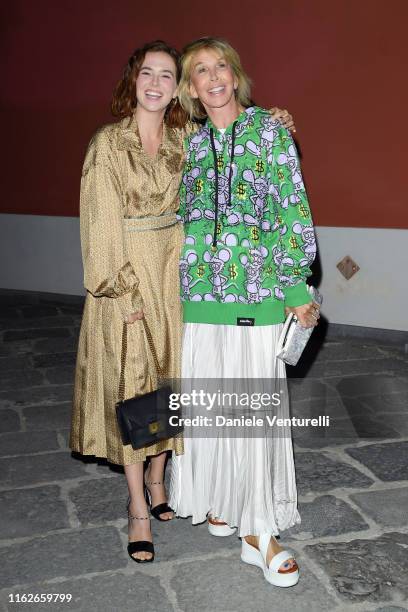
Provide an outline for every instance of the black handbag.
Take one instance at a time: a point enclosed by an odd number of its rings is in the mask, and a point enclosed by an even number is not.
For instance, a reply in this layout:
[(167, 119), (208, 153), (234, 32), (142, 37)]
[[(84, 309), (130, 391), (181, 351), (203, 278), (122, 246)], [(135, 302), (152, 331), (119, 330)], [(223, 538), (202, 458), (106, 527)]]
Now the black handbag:
[[(179, 416), (177, 416), (175, 425), (171, 425), (170, 417), (175, 415), (169, 408), (169, 397), (172, 392), (170, 385), (166, 385), (146, 394), (128, 399), (124, 399), (125, 395), (125, 370), (127, 350), (127, 324), (124, 323), (122, 334), (121, 369), (119, 385), (119, 400), (116, 405), (117, 420), (121, 434), (123, 445), (131, 445), (134, 450), (154, 444), (173, 437), (181, 433), (184, 428), (179, 424)], [(142, 320), (157, 374), (157, 380), (164, 378), (163, 373), (158, 361), (151, 334), (147, 322), (144, 317)]]

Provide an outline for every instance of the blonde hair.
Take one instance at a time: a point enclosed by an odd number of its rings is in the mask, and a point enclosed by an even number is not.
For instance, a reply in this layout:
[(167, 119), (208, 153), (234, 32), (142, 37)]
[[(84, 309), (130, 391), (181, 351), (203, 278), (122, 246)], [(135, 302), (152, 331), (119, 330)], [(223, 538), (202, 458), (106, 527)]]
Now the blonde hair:
[(231, 45), (225, 40), (221, 38), (209, 37), (204, 37), (194, 41), (186, 46), (183, 50), (181, 59), (182, 71), (178, 92), (179, 101), (184, 109), (189, 115), (191, 119), (203, 119), (207, 117), (207, 113), (199, 99), (192, 98), (190, 92), (190, 84), (192, 65), (192, 61), (196, 53), (203, 49), (211, 49), (220, 53), (230, 66), (238, 82), (238, 86), (235, 93), (237, 102), (244, 107), (249, 107), (251, 103), (250, 91), (251, 87), (251, 81), (244, 71), (242, 67), (239, 55)]

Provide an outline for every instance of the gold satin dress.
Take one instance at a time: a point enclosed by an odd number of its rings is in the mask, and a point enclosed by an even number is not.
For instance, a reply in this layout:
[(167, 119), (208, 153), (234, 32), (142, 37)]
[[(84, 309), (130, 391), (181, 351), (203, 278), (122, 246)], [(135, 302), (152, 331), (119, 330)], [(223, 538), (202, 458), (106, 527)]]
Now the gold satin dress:
[[(133, 464), (166, 450), (175, 450), (177, 455), (183, 452), (182, 437), (177, 437), (134, 451), (130, 445), (123, 446), (117, 424), (115, 406), (117, 401), (121, 366), (121, 347), (123, 323), (127, 315), (142, 307), (152, 334), (159, 364), (169, 377), (180, 377), (182, 317), (179, 289), (178, 266), (184, 231), (174, 216), (179, 206), (178, 193), (184, 161), (183, 142), (186, 132), (163, 126), (163, 138), (156, 157), (152, 158), (143, 151), (135, 116), (100, 129), (90, 142), (84, 164), (81, 183), (80, 222), (85, 286), (87, 293), (81, 328), (77, 359), (70, 443), (71, 449), (84, 455), (94, 455), (121, 465)], [(125, 372), (125, 398), (141, 395), (156, 388), (155, 368), (142, 322), (138, 321), (127, 326), (128, 344)]]

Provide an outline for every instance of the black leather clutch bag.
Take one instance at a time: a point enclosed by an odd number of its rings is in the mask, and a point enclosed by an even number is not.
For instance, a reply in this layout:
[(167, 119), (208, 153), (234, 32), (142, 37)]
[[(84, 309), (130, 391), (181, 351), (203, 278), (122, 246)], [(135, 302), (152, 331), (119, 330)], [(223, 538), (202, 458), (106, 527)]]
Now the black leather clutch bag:
[[(183, 428), (179, 423), (178, 416), (175, 425), (171, 425), (170, 417), (175, 415), (169, 408), (169, 397), (172, 392), (171, 386), (166, 385), (146, 394), (128, 399), (123, 399), (125, 394), (125, 368), (127, 349), (127, 325), (124, 323), (122, 337), (121, 370), (119, 388), (119, 400), (116, 406), (117, 421), (121, 434), (123, 445), (131, 445), (134, 450), (151, 445), (175, 436), (182, 432)], [(163, 377), (163, 373), (159, 365), (150, 330), (144, 318), (143, 323), (157, 372), (157, 378)]]

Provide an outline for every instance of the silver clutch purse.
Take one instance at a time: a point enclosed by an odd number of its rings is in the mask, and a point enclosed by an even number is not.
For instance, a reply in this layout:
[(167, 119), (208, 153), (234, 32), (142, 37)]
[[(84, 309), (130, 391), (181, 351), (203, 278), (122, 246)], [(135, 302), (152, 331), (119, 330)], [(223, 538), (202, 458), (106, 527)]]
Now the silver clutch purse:
[[(286, 363), (293, 366), (297, 364), (300, 357), (313, 331), (314, 327), (306, 328), (302, 327), (299, 323), (296, 316), (291, 312), (286, 319), (280, 336), (278, 341), (277, 352), (277, 357)], [(309, 285), (308, 290), (313, 300), (320, 305), (322, 304), (322, 297), (315, 287)]]

